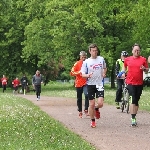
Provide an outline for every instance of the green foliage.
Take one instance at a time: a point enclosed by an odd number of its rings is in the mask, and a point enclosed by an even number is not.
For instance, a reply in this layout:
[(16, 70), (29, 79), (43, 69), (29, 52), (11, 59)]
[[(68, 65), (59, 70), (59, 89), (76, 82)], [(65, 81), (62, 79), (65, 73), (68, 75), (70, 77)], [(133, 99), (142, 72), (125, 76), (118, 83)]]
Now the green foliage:
[(119, 1), (97, 0), (93, 1), (89, 0), (85, 1), (76, 0), (72, 1), (66, 0), (52, 0), (50, 1), (46, 0), (42, 1), (38, 0), (11, 0), (6, 1), (2, 0), (0, 3), (0, 20), (1, 18), (0, 27), (0, 58), (1, 56), (0, 65), (1, 73), (10, 76), (16, 75), (22, 72), (26, 72), (32, 75), (36, 69), (40, 69), (47, 76), (48, 80), (54, 80), (57, 78), (63, 79), (64, 77), (69, 78), (69, 73), (71, 68), (79, 56), (79, 52), (82, 50), (88, 51), (88, 45), (95, 42), (98, 46), (107, 63), (108, 71), (107, 75), (113, 79), (114, 77), (114, 65), (116, 60), (120, 57), (120, 51), (125, 50), (131, 54), (131, 48), (134, 43), (140, 43), (145, 51), (141, 52), (146, 58), (149, 53), (149, 26), (150, 21), (149, 16), (149, 12), (150, 4), (148, 0)]

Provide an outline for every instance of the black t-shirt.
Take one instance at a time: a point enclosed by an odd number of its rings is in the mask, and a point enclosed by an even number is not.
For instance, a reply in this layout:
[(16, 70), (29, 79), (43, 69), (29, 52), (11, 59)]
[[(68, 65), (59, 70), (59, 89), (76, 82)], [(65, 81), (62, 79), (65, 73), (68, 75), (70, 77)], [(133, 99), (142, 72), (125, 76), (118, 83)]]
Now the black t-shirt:
[(27, 83), (27, 77), (22, 77), (21, 82), (21, 84), (26, 85)]

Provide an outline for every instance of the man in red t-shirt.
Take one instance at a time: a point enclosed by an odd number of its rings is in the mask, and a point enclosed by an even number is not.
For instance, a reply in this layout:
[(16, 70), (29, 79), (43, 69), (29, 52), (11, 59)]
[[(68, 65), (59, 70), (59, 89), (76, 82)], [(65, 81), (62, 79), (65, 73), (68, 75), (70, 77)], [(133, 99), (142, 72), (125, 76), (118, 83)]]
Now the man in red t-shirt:
[(1, 79), (3, 91), (3, 94), (6, 89), (7, 82), (8, 80), (5, 76), (4, 74), (3, 77)]
[(20, 83), (19, 79), (16, 77), (12, 82), (14, 90), (13, 89), (13, 94), (17, 94), (17, 93)]
[[(138, 102), (142, 93), (143, 87), (143, 71), (146, 72), (148, 72), (148, 64), (146, 58), (140, 56), (140, 52), (141, 50), (140, 45), (136, 44), (133, 45), (132, 50), (133, 56), (127, 57), (124, 61), (123, 72), (125, 72), (127, 69), (128, 68), (127, 76), (126, 77), (126, 81), (128, 90), (131, 97), (130, 111), (131, 115), (132, 124), (130, 125), (135, 126), (137, 125), (136, 121), (136, 117), (135, 119), (138, 109), (139, 105)], [(124, 74), (122, 75), (125, 76)]]

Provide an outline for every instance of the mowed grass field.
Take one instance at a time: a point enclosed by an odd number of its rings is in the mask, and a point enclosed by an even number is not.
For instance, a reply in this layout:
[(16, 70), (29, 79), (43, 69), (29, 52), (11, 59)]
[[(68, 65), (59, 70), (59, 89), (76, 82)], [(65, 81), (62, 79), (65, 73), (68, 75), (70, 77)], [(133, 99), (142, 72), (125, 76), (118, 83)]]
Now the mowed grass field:
[[(0, 92), (0, 150), (93, 150), (97, 149), (95, 148), (89, 143), (83, 139), (78, 135), (72, 132), (65, 127), (59, 122), (55, 120), (48, 115), (44, 112), (40, 110), (40, 108), (36, 106), (31, 102), (25, 99), (14, 96), (13, 97), (12, 90), (10, 89), (6, 89), (8, 90), (4, 93)], [(43, 88), (43, 93), (41, 94), (51, 93), (53, 92), (47, 91), (48, 86), (47, 86)], [(27, 94), (36, 94), (33, 92), (29, 93)], [(57, 94), (57, 88), (56, 86), (55, 91)]]
[[(2, 91), (0, 88), (0, 127), (0, 150), (94, 150), (95, 148), (79, 136), (65, 128), (61, 123), (55, 120), (42, 111), (36, 106), (31, 102), (22, 98), (17, 97), (12, 95), (12, 89), (9, 89), (4, 93), (1, 92)], [(76, 91), (72, 84), (66, 83), (51, 82), (47, 85), (42, 87), (42, 92), (41, 96), (44, 95), (54, 97), (62, 97), (75, 98), (76, 101)], [(141, 97), (140, 104), (140, 109), (150, 111), (150, 106), (149, 108), (150, 102), (149, 100), (150, 96), (150, 91), (149, 93), (150, 88), (144, 88), (143, 93)], [(105, 103), (112, 104), (110, 105), (115, 105), (115, 101), (114, 103), (116, 89), (110, 89), (108, 83), (105, 87)], [(33, 91), (26, 94), (35, 94)]]

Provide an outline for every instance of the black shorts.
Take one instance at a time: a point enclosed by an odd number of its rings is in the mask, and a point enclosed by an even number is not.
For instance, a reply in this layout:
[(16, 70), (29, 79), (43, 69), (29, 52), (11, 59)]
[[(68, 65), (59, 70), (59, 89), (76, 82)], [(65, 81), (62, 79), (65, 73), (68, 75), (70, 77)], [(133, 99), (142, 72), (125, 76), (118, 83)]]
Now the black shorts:
[(6, 90), (6, 85), (2, 85), (3, 90)]
[(14, 87), (14, 90), (17, 91), (18, 90), (18, 86)]
[(91, 100), (95, 99), (95, 95), (96, 93), (96, 98), (103, 97), (104, 99), (104, 87), (102, 86), (101, 85), (100, 89), (95, 85), (87, 85), (88, 95), (89, 100)]
[(128, 86), (127, 84), (127, 88), (129, 92), (129, 95), (132, 96), (131, 103), (137, 105), (138, 107), (138, 102), (142, 93), (143, 87), (143, 85), (133, 85), (129, 84)]
[(26, 84), (22, 84), (22, 89), (26, 89), (27, 85)]

